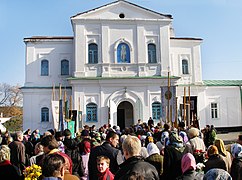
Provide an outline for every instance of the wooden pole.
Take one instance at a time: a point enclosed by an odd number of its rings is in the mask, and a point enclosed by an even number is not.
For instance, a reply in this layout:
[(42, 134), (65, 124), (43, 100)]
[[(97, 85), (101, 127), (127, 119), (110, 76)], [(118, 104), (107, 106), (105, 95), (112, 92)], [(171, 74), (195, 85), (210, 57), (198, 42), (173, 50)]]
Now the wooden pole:
[(72, 110), (72, 94), (70, 97), (70, 110)]
[(80, 99), (82, 98), (78, 97), (78, 103), (79, 105), (78, 110), (81, 111), (81, 106), (80, 102), (81, 100)]
[(176, 105), (175, 112), (175, 116), (174, 127), (177, 128), (178, 128), (178, 115), (177, 110), (178, 112), (177, 108), (178, 110), (177, 105), (177, 100), (178, 98), (176, 96), (176, 102), (175, 107)]
[[(189, 108), (189, 113), (191, 112), (191, 107), (190, 109), (191, 105), (190, 92), (190, 85), (188, 88), (188, 102), (189, 106), (190, 110)], [(191, 120), (190, 113), (189, 116), (190, 118), (188, 119), (189, 123), (190, 126), (191, 124)]]
[(170, 109), (169, 114), (170, 112), (169, 116), (170, 116), (169, 120), (170, 118), (170, 122), (172, 126), (173, 128), (174, 126), (174, 124), (172, 120), (172, 105), (170, 105)]
[(55, 84), (53, 84), (52, 89), (52, 100), (55, 101)]
[(59, 100), (63, 99), (62, 98), (62, 92), (61, 87), (62, 89), (61, 84), (60, 82), (59, 87)]
[(68, 119), (66, 112), (67, 105), (66, 102), (66, 89), (65, 87), (64, 96), (64, 108), (63, 106), (64, 112), (63, 110), (64, 114), (65, 119)]
[(183, 101), (184, 105), (183, 103), (184, 113), (184, 120), (185, 126), (187, 124), (186, 119), (186, 87), (184, 87), (184, 103)]

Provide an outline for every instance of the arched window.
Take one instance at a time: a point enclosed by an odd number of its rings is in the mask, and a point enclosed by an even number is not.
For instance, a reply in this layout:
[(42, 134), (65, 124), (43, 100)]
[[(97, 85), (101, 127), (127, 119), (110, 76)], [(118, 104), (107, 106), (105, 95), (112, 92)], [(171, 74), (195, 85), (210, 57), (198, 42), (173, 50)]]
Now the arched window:
[(49, 108), (45, 107), (41, 108), (41, 121), (44, 122), (48, 122), (49, 120)]
[(189, 74), (188, 67), (188, 60), (184, 59), (182, 61), (182, 74)]
[(94, 103), (90, 103), (86, 105), (86, 121), (89, 122), (96, 122), (98, 121), (97, 116), (97, 105)]
[(130, 63), (130, 50), (129, 46), (125, 43), (120, 43), (117, 48), (117, 62), (120, 63)]
[(69, 61), (65, 59), (63, 60), (61, 60), (61, 75), (69, 75)]
[(41, 61), (41, 76), (48, 76), (49, 74), (49, 64), (48, 60), (45, 59)]
[(152, 104), (152, 119), (157, 122), (158, 121), (160, 120), (161, 114), (161, 103), (159, 102), (155, 102), (153, 103)]
[(98, 45), (94, 43), (92, 43), (88, 45), (88, 63), (90, 64), (94, 64), (98, 63)]
[(157, 63), (156, 54), (156, 45), (151, 43), (149, 44), (148, 45), (148, 63)]

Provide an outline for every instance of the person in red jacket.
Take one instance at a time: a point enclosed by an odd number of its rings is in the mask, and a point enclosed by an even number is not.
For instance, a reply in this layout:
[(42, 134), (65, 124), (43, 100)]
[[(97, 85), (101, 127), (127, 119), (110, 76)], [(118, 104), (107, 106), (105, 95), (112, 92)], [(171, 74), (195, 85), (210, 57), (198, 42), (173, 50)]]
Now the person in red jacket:
[(110, 159), (108, 157), (104, 156), (98, 156), (97, 159), (97, 168), (99, 172), (98, 177), (99, 180), (113, 180), (114, 178), (114, 176), (110, 170), (109, 171)]

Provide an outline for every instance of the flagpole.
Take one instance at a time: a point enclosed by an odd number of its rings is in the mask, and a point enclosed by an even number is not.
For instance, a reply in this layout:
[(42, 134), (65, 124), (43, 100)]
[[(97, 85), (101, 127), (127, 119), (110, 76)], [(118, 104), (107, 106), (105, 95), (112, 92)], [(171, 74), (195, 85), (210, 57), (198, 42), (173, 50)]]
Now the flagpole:
[[(190, 84), (188, 87), (188, 101), (189, 107), (188, 105), (189, 109), (189, 114), (191, 111), (191, 105), (190, 92)], [(189, 120), (189, 125), (191, 125), (191, 120), (189, 117), (188, 122)], [(190, 118), (190, 113), (189, 116)]]
[(61, 87), (62, 89), (61, 84), (60, 82), (59, 87), (59, 100), (63, 99), (62, 98), (62, 92)]
[(55, 84), (53, 82), (52, 89), (52, 100), (55, 101)]
[(72, 112), (72, 95), (70, 95), (70, 109)]
[(78, 117), (78, 122), (79, 128), (82, 128), (83, 125), (82, 120), (80, 116), (81, 106), (81, 97), (78, 97), (78, 105), (79, 103), (78, 108), (78, 113), (77, 111)]
[(186, 118), (186, 87), (184, 87), (184, 103), (183, 107), (184, 111), (184, 121), (185, 125), (187, 125)]

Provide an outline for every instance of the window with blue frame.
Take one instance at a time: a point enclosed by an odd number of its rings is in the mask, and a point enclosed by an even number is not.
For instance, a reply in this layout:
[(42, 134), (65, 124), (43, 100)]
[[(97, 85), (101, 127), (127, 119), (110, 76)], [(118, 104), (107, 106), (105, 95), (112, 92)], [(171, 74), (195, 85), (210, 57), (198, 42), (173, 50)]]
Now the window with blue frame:
[(120, 43), (117, 48), (117, 62), (120, 63), (130, 63), (130, 50), (129, 46), (125, 43)]
[(161, 114), (161, 103), (159, 102), (156, 102), (152, 103), (152, 116), (153, 120), (157, 122), (158, 121), (160, 120)]
[(45, 59), (41, 61), (41, 76), (48, 76), (49, 74), (49, 64), (48, 60)]
[(148, 63), (157, 63), (156, 54), (156, 45), (152, 43), (151, 43), (149, 44), (148, 45)]
[(94, 43), (92, 43), (88, 45), (88, 63), (90, 64), (94, 64), (98, 63), (98, 45)]
[(69, 75), (69, 61), (65, 59), (63, 60), (61, 60), (61, 75)]
[(49, 120), (49, 108), (45, 107), (41, 108), (41, 121), (44, 122), (48, 122)]
[(99, 121), (97, 119), (97, 105), (94, 103), (90, 103), (86, 105), (86, 122), (95, 122)]
[(182, 73), (185, 74), (189, 74), (188, 69), (188, 60), (184, 59), (182, 61)]

